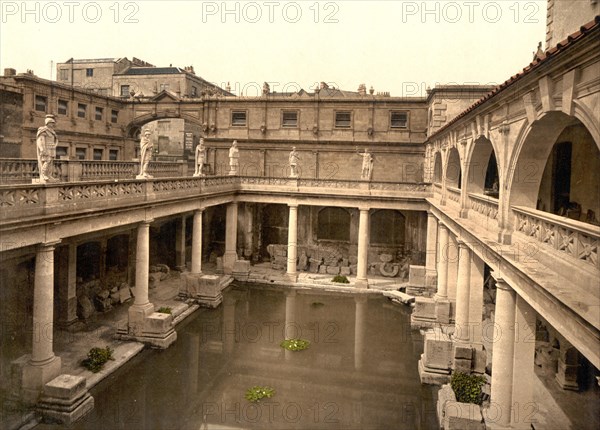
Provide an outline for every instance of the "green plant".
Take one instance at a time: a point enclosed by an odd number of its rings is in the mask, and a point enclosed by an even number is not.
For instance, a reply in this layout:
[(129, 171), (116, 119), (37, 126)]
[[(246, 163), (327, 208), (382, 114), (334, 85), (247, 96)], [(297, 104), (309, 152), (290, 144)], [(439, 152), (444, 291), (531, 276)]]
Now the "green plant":
[(298, 351), (306, 349), (309, 347), (310, 343), (309, 341), (302, 339), (286, 339), (280, 343), (280, 346), (288, 350), (293, 351)]
[(255, 386), (248, 389), (245, 394), (245, 398), (251, 402), (257, 402), (264, 398), (271, 398), (275, 393), (274, 389), (270, 387), (265, 386), (263, 387), (259, 386)]
[(339, 283), (343, 283), (347, 284), (350, 283), (347, 277), (343, 275), (336, 275), (332, 280), (332, 282)]
[(457, 402), (470, 403), (481, 405), (482, 402), (481, 389), (486, 382), (485, 376), (474, 375), (470, 375), (460, 372), (454, 372), (451, 378), (451, 386), (456, 396)]
[(172, 314), (172, 308), (170, 307), (160, 307), (157, 311), (157, 312), (162, 313), (168, 314)]
[(91, 348), (88, 354), (87, 358), (82, 361), (82, 365), (94, 373), (99, 372), (108, 360), (114, 360), (113, 355), (113, 350), (108, 346), (105, 348), (101, 348), (97, 347)]

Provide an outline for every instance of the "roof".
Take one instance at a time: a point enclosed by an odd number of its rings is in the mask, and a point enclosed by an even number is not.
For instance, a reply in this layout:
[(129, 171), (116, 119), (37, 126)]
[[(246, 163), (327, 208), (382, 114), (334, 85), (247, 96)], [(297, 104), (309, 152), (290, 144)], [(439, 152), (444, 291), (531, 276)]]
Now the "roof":
[(183, 74), (187, 72), (177, 67), (132, 67), (125, 71), (122, 75), (148, 75), (171, 74)]
[(584, 38), (591, 32), (600, 28), (600, 16), (596, 16), (593, 20), (580, 27), (579, 31), (572, 34), (552, 48), (546, 50), (542, 56), (538, 56), (526, 67), (520, 72), (514, 75), (462, 112), (429, 137), (428, 140), (444, 131), (456, 122), (481, 105), (494, 97), (518, 81), (543, 65), (547, 63), (563, 52), (570, 48)]

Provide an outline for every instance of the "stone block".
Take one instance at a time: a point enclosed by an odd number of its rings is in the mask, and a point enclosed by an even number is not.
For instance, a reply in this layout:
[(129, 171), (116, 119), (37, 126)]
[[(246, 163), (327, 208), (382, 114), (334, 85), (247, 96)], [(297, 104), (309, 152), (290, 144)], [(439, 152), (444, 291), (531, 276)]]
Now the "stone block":
[(321, 265), (319, 267), (319, 272), (317, 273), (322, 274), (327, 274), (327, 267), (329, 266)]
[(340, 270), (340, 274), (345, 276), (349, 276), (351, 274), (350, 269), (350, 267), (341, 267)]
[(453, 367), (455, 371), (460, 372), (466, 374), (470, 374), (471, 372), (472, 364), (472, 360), (468, 359), (463, 359), (455, 358), (454, 360)]
[(473, 356), (473, 351), (471, 347), (465, 346), (456, 345), (454, 348), (454, 358), (457, 359), (466, 359), (471, 360)]
[(423, 266), (409, 265), (409, 284), (417, 286), (425, 285), (425, 267)]
[(485, 425), (483, 421), (483, 416), (479, 405), (471, 403), (467, 403), (446, 401), (443, 414), (443, 426), (444, 430), (485, 430)]
[(487, 351), (482, 349), (480, 350), (475, 349), (473, 352), (473, 358), (472, 367), (473, 371), (480, 374), (484, 374), (486, 366), (487, 360)]
[(442, 300), (436, 299), (436, 311), (435, 309), (437, 323), (445, 324), (449, 324), (451, 315), (451, 306), (449, 300)]
[(426, 368), (434, 369), (447, 370), (451, 368), (453, 359), (453, 345), (452, 341), (448, 335), (438, 328), (427, 331), (425, 334), (424, 344), (423, 363)]
[(171, 330), (173, 326), (173, 319), (171, 314), (155, 312), (146, 318), (143, 333), (143, 335), (160, 335), (166, 333)]
[(415, 300), (415, 306), (413, 310), (412, 317), (413, 319), (418, 320), (435, 321), (436, 317), (436, 312), (435, 314), (436, 307), (434, 299), (425, 297), (417, 297)]
[(436, 408), (437, 416), (440, 428), (442, 428), (443, 424), (444, 414), (444, 409), (446, 402), (456, 402), (456, 398), (455, 394), (453, 390), (449, 384), (443, 384), (440, 389), (437, 396)]
[(340, 271), (340, 267), (336, 266), (327, 266), (327, 274), (334, 275), (339, 275)]
[(74, 399), (81, 396), (86, 390), (86, 378), (79, 376), (75, 376), (66, 374), (62, 374), (45, 384), (43, 392), (44, 396), (67, 400)]

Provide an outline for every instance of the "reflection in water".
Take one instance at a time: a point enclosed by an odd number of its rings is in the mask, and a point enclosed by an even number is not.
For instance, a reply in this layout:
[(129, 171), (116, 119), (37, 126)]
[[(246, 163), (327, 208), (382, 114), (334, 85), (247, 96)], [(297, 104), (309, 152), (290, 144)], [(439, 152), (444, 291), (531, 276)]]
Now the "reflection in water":
[[(96, 403), (94, 411), (74, 427), (81, 429), (288, 429), (436, 429), (435, 409), (432, 400), (433, 388), (419, 384), (417, 361), (422, 349), (421, 335), (410, 330), (410, 310), (394, 305), (380, 296), (362, 296), (255, 286), (237, 286), (225, 292), (223, 305), (217, 309), (202, 309), (179, 326), (177, 342), (166, 351), (145, 351), (91, 391)], [(245, 391), (255, 385), (265, 385), (275, 388), (275, 397), (251, 404), (244, 397)], [(312, 342), (307, 350), (296, 352), (285, 351), (279, 345), (287, 332), (287, 337), (299, 337)]]

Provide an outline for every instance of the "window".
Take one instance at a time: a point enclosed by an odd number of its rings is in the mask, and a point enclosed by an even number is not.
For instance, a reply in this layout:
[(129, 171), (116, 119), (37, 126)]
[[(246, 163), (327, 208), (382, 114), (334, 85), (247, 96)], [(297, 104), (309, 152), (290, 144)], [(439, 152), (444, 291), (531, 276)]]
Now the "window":
[(350, 240), (350, 224), (351, 224), (349, 212), (342, 208), (323, 208), (318, 214), (318, 229), (317, 236), (319, 240), (348, 241)]
[(86, 118), (87, 110), (87, 105), (85, 104), (79, 103), (78, 105), (78, 109), (77, 116), (80, 118)]
[(91, 68), (87, 68), (86, 71), (86, 77), (92, 77), (94, 76), (93, 74), (93, 70), (95, 69)]
[(117, 161), (118, 159), (118, 150), (114, 149), (110, 149), (109, 152), (109, 160), (112, 161)]
[(246, 126), (247, 111), (232, 111), (231, 118), (231, 125), (234, 126)]
[(192, 97), (196, 97), (197, 95), (197, 87), (193, 86), (192, 85), (191, 91), (191, 95)]
[(160, 91), (165, 91), (169, 90), (169, 84), (160, 84)]
[(169, 120), (159, 120), (157, 123), (158, 131), (159, 133), (168, 132), (171, 130), (171, 121)]
[(103, 118), (103, 108), (101, 107), (96, 107), (95, 110), (95, 119), (98, 120), (102, 120)]
[(113, 123), (117, 123), (118, 119), (118, 115), (119, 111), (117, 110), (111, 110), (111, 122)]
[(391, 113), (390, 111), (390, 127), (393, 128), (407, 128), (408, 124), (408, 114), (409, 113), (405, 112), (392, 111)]
[(103, 156), (103, 149), (94, 149), (93, 152), (93, 160), (102, 160)]
[(56, 157), (59, 159), (63, 157), (67, 157), (68, 153), (68, 148), (63, 146), (57, 146), (56, 149)]
[(352, 115), (350, 111), (338, 111), (340, 112), (335, 112), (335, 127), (338, 128), (350, 128), (352, 124)]
[(129, 97), (130, 95), (130, 86), (128, 85), (121, 85), (120, 89), (121, 89), (120, 93), (121, 97)]
[(370, 218), (370, 243), (374, 244), (400, 246), (404, 244), (405, 240), (405, 217), (401, 212), (394, 210), (378, 210), (373, 212)]
[(85, 160), (86, 158), (86, 148), (76, 148), (75, 153), (76, 159), (81, 160)]
[(282, 114), (282, 127), (288, 127), (293, 128), (298, 127), (298, 111), (283, 111)]
[(68, 102), (64, 100), (59, 99), (58, 102), (58, 114), (63, 115), (67, 115), (68, 109)]
[(37, 111), (46, 112), (47, 106), (47, 97), (41, 96), (35, 96), (35, 110)]
[(59, 72), (59, 80), (66, 81), (70, 80), (69, 79), (69, 70), (67, 69), (60, 69)]

